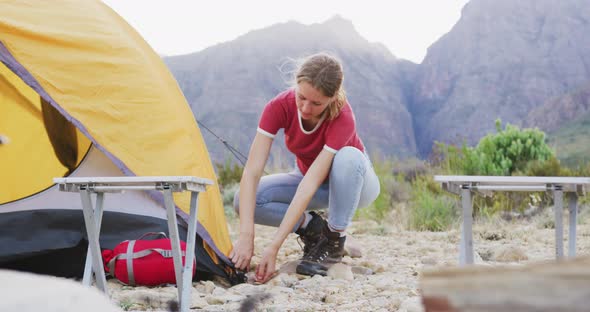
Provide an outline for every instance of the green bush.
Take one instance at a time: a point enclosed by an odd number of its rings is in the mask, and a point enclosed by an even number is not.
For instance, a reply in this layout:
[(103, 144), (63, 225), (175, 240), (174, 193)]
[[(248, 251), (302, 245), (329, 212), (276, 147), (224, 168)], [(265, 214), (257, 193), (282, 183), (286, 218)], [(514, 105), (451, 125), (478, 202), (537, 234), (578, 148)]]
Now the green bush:
[(233, 205), (233, 203), (234, 197), (239, 188), (239, 183), (235, 183), (233, 184), (224, 186), (222, 190), (222, 197), (224, 209), (226, 216), (230, 219), (234, 219), (238, 216), (237, 215), (234, 210)]
[(236, 163), (232, 164), (228, 158), (223, 164), (217, 163), (215, 164), (217, 171), (218, 183), (223, 189), (223, 187), (239, 183), (243, 172), (243, 167)]
[(412, 198), (410, 202), (410, 217), (409, 224), (411, 229), (423, 231), (444, 231), (449, 229), (457, 219), (457, 199), (452, 198), (451, 196), (443, 192), (438, 183), (434, 181), (430, 175), (417, 177), (412, 184)]
[[(546, 144), (545, 133), (537, 129), (521, 129), (508, 123), (503, 131), (500, 119), (496, 121), (496, 133), (485, 135), (475, 147), (469, 147), (464, 144), (460, 147), (437, 142), (432, 157), (433, 163), (442, 174), (474, 175), (506, 175), (555, 176), (566, 175), (570, 173), (566, 168), (562, 168), (555, 156), (555, 152)], [(522, 211), (531, 205), (537, 204), (536, 200), (540, 198), (541, 204), (548, 204), (552, 199), (546, 194), (535, 194), (531, 196), (527, 193), (506, 193), (496, 192), (493, 198), (482, 198), (478, 196), (473, 197), (474, 214), (481, 216), (492, 216), (501, 211), (517, 210)]]
[(547, 144), (545, 138), (545, 133), (537, 129), (520, 129), (516, 126), (507, 124), (504, 130), (501, 129), (501, 121), (496, 119), (496, 134), (489, 134), (482, 138), (476, 147), (472, 149), (468, 148), (464, 148), (465, 157), (464, 168), (464, 174), (471, 175), (512, 175), (513, 171), (524, 171), (530, 162), (538, 161), (542, 162), (556, 156), (554, 152)]

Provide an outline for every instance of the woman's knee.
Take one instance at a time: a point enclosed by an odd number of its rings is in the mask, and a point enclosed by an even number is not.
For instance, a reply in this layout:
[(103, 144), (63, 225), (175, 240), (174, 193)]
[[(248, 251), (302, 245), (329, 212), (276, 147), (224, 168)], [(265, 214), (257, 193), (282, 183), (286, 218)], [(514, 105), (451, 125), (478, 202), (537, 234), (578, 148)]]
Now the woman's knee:
[(366, 158), (364, 153), (355, 147), (348, 146), (342, 148), (335, 154), (332, 166), (332, 175), (350, 176), (352, 174), (359, 173), (362, 175), (366, 169)]

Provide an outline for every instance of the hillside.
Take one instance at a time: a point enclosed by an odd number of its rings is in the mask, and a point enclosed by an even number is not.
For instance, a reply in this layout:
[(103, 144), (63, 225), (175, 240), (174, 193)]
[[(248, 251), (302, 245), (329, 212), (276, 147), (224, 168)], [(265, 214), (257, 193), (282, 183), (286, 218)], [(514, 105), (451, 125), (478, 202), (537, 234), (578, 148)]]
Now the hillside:
[(574, 167), (590, 162), (590, 112), (588, 112), (554, 131), (548, 133), (547, 136), (549, 145), (556, 151), (558, 159), (560, 159), (561, 163), (570, 167)]
[[(381, 44), (369, 42), (358, 34), (350, 21), (338, 16), (319, 24), (305, 25), (295, 22), (288, 22), (249, 32), (232, 41), (216, 45), (197, 53), (164, 58), (188, 100), (197, 119), (246, 155), (263, 106), (279, 92), (289, 87), (295, 59), (320, 51), (331, 52), (343, 60), (345, 74), (345, 86), (351, 104), (356, 113), (358, 130), (370, 153), (393, 157), (427, 157), (435, 141), (473, 145), (489, 132), (493, 132), (495, 119), (525, 127), (535, 127), (556, 133), (553, 138), (558, 144), (562, 138), (558, 129), (588, 111), (590, 86), (590, 4), (587, 0), (471, 0), (463, 9), (460, 19), (449, 32), (431, 45), (423, 62), (416, 64), (397, 58)], [(204, 131), (205, 140), (215, 161), (222, 161), (231, 156), (214, 136)], [(280, 139), (273, 148), (271, 163), (280, 166), (291, 165), (292, 161)]]
[[(412, 74), (415, 64), (397, 59), (383, 45), (369, 42), (358, 34), (350, 21), (337, 16), (321, 24), (303, 25), (293, 21), (250, 32), (233, 41), (220, 44), (194, 54), (164, 58), (167, 64), (176, 77), (198, 120), (230, 142), (246, 155), (255, 132), (258, 119), (264, 105), (279, 92), (291, 86), (290, 81), (295, 65), (294, 60), (313, 53), (324, 51), (334, 54), (343, 61), (345, 74), (344, 84), (349, 101), (355, 111), (359, 133), (370, 152), (384, 155), (409, 156), (415, 155), (417, 150), (413, 130), (412, 117), (407, 109), (408, 103), (406, 98), (407, 76)], [(218, 160), (229, 157), (222, 145), (210, 135), (203, 134), (214, 159)], [(274, 161), (291, 163), (283, 146), (280, 142), (273, 151)]]
[(459, 143), (466, 139), (469, 144), (474, 144), (483, 136), (494, 128), (494, 120), (500, 118), (506, 122), (521, 125), (529, 112), (542, 105), (548, 100), (571, 92), (590, 79), (590, 23), (590, 6), (587, 0), (567, 0), (563, 1), (543, 0), (472, 0), (463, 8), (461, 18), (453, 28), (430, 47), (424, 62), (420, 64), (418, 77), (415, 83), (412, 111), (417, 128), (416, 132), (417, 144), (422, 155), (428, 154), (434, 140)]

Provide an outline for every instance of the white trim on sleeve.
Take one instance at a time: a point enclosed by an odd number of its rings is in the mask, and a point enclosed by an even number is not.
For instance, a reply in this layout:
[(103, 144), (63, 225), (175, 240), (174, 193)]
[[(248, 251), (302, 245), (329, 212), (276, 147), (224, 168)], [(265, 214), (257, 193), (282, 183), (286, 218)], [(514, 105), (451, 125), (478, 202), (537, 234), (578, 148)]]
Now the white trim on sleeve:
[(327, 145), (324, 145), (323, 148), (324, 149), (334, 154), (335, 154), (339, 151), (337, 150), (332, 148)]
[(257, 128), (257, 132), (258, 132), (272, 139), (274, 139), (276, 135), (277, 134), (272, 134), (264, 130), (259, 127)]

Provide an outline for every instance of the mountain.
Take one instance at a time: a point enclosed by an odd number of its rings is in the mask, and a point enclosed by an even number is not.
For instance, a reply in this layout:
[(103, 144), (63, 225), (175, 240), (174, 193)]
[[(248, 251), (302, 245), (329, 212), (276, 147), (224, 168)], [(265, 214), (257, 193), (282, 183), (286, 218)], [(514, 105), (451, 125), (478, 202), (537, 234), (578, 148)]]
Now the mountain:
[(584, 166), (590, 162), (590, 113), (586, 113), (571, 121), (566, 123), (554, 131), (547, 133), (548, 143), (556, 152), (556, 155), (562, 164), (574, 168), (581, 165)]
[(413, 102), (410, 110), (414, 118), (417, 145), (421, 155), (428, 155), (433, 141), (461, 143), (464, 139), (468, 144), (475, 144), (483, 136), (494, 129), (494, 120), (500, 118), (505, 122), (520, 125), (528, 118), (528, 114), (551, 99), (559, 97), (579, 88), (590, 79), (590, 6), (587, 0), (472, 0), (463, 9), (460, 19), (450, 32), (443, 36), (428, 49), (427, 55), (418, 70), (413, 92)]
[(524, 126), (531, 127), (537, 127), (546, 132), (549, 144), (556, 150), (558, 158), (566, 165), (575, 166), (590, 161), (590, 80), (581, 87), (573, 91), (559, 97), (548, 100), (542, 106), (538, 107), (530, 112), (524, 122)]
[[(219, 162), (231, 156), (225, 147), (205, 129), (210, 129), (246, 155), (255, 132), (262, 107), (279, 92), (289, 87), (296, 59), (316, 52), (327, 51), (343, 60), (345, 75), (344, 85), (357, 118), (357, 128), (370, 153), (397, 157), (428, 156), (435, 141), (456, 144), (467, 143), (474, 146), (487, 132), (494, 132), (496, 118), (519, 126), (536, 127), (548, 132), (554, 146), (562, 146), (560, 141), (583, 143), (573, 135), (589, 123), (579, 118), (590, 118), (588, 95), (590, 91), (590, 11), (589, 0), (471, 0), (462, 10), (461, 17), (451, 30), (430, 46), (423, 63), (417, 64), (397, 58), (381, 44), (369, 42), (358, 34), (350, 21), (337, 16), (323, 23), (308, 25), (289, 22), (250, 32), (232, 41), (216, 45), (197, 53), (164, 58), (180, 85), (204, 131), (204, 137), (214, 160)], [(292, 160), (279, 137), (274, 145), (271, 160), (278, 166), (292, 165)], [(574, 144), (562, 150), (574, 150)]]
[(524, 126), (531, 127), (537, 127), (547, 132), (554, 132), (562, 127), (568, 122), (576, 120), (580, 117), (585, 116), (590, 110), (590, 81), (588, 81), (580, 87), (572, 91), (558, 97), (549, 99), (542, 105), (532, 110), (524, 120)]
[[(304, 25), (296, 22), (289, 22), (250, 32), (232, 41), (216, 45), (197, 53), (163, 58), (176, 78), (201, 126), (205, 140), (212, 156), (217, 161), (222, 161), (230, 156), (224, 146), (212, 135), (203, 129), (203, 124), (246, 155), (256, 131), (258, 119), (264, 105), (278, 93), (290, 87), (296, 59), (321, 51), (332, 53), (342, 60), (345, 74), (344, 84), (348, 99), (355, 112), (358, 130), (370, 153), (402, 157), (416, 155), (417, 150), (412, 117), (408, 109), (409, 103), (406, 95), (411, 93), (411, 78), (418, 66), (410, 62), (398, 59), (381, 44), (369, 42), (358, 34), (350, 21), (337, 16), (321, 24)], [(274, 161), (281, 165), (291, 160), (280, 138), (275, 142), (272, 153)]]

